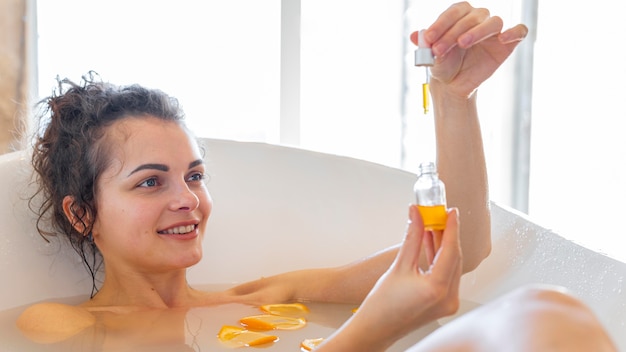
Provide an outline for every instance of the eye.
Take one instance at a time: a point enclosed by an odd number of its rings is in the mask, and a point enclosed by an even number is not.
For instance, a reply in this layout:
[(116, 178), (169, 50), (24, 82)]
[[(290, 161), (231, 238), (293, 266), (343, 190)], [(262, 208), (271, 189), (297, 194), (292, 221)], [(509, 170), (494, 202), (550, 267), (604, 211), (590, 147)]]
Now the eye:
[(137, 186), (140, 187), (145, 187), (149, 188), (150, 187), (154, 187), (158, 186), (158, 181), (156, 177), (152, 177), (145, 180)]
[(195, 181), (201, 181), (205, 179), (205, 175), (204, 174), (200, 172), (197, 172), (192, 174), (188, 177), (188, 181), (192, 182)]

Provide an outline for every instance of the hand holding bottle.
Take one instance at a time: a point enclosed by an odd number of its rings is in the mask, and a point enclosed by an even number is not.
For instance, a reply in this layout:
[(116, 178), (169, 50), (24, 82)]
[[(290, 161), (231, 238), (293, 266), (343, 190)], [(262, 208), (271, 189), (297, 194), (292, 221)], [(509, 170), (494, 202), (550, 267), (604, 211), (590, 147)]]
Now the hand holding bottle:
[(378, 281), (351, 319), (315, 351), (384, 351), (397, 340), (413, 330), (437, 319), (455, 313), (459, 306), (459, 288), (462, 269), (462, 257), (459, 236), (458, 210), (452, 208), (448, 213), (441, 248), (433, 260), (425, 270), (420, 267), (425, 234), (422, 218), (416, 205), (410, 205), (409, 210), (409, 222), (403, 243), (392, 265)]

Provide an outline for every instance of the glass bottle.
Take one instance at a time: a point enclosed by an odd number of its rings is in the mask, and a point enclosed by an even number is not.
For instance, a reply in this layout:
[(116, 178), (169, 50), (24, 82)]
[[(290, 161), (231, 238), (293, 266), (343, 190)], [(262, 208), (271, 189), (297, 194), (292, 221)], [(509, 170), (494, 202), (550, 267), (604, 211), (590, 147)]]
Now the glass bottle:
[(417, 204), (423, 219), (425, 229), (432, 231), (445, 229), (447, 218), (447, 212), (445, 186), (443, 182), (439, 179), (436, 167), (433, 162), (426, 162), (419, 165), (417, 180), (414, 185), (414, 190)]

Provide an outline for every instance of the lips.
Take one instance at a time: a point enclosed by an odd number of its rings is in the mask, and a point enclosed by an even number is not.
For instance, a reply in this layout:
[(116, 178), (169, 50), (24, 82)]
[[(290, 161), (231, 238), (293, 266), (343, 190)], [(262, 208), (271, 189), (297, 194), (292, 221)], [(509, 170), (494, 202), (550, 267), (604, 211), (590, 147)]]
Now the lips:
[(185, 225), (175, 226), (164, 230), (158, 231), (158, 234), (163, 235), (181, 235), (190, 233), (195, 231), (197, 227), (197, 224), (192, 224), (188, 225)]

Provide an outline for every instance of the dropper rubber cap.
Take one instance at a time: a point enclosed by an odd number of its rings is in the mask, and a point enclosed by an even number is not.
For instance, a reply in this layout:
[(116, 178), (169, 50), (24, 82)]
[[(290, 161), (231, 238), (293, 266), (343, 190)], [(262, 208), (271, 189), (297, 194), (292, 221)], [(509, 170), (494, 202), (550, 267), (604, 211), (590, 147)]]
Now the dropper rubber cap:
[(424, 38), (424, 34), (425, 30), (421, 30), (418, 34), (418, 47), (415, 51), (415, 66), (434, 66), (434, 56), (431, 49), (430, 44), (427, 43)]

